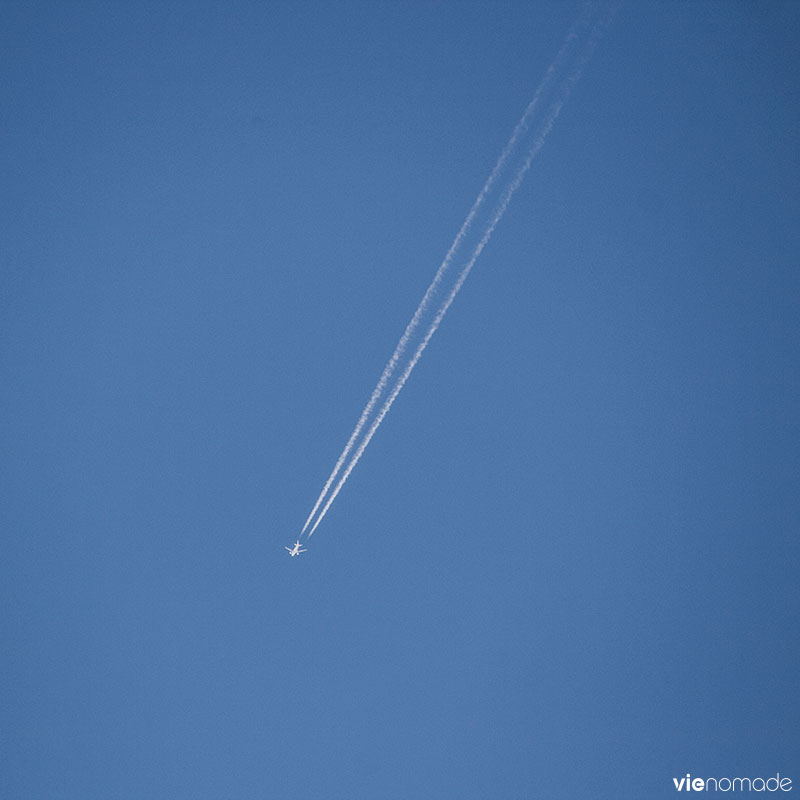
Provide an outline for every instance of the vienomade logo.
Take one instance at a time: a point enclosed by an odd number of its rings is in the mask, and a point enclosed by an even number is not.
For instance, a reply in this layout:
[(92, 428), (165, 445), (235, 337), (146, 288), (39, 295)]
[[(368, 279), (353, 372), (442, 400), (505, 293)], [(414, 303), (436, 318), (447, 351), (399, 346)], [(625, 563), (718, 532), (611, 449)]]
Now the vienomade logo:
[(715, 791), (727, 792), (731, 791), (746, 792), (771, 792), (780, 791), (787, 792), (792, 790), (792, 780), (786, 777), (782, 778), (779, 773), (775, 776), (766, 779), (761, 777), (753, 778), (744, 778), (740, 777), (732, 778), (725, 777), (721, 778), (708, 777), (704, 778), (697, 777), (693, 778), (689, 772), (684, 777), (672, 779), (677, 791), (686, 791), (703, 792)]

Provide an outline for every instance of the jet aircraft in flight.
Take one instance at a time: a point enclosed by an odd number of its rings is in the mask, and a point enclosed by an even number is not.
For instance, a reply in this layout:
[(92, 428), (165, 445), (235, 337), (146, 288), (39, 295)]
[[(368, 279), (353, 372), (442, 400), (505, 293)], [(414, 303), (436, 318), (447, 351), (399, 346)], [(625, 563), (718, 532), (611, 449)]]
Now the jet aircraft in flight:
[(290, 556), (293, 557), (303, 552), (306, 552), (306, 549), (301, 548), (299, 540), (297, 540), (292, 547), (285, 547), (286, 550), (289, 551)]

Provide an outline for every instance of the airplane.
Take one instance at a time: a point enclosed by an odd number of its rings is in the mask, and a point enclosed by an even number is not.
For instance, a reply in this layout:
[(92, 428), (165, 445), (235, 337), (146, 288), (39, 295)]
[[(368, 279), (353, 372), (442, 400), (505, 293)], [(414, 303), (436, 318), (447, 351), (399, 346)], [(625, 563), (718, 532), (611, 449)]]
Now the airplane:
[(299, 540), (297, 540), (292, 547), (285, 547), (286, 550), (289, 551), (290, 556), (293, 557), (299, 554), (299, 553), (306, 552), (306, 549), (301, 548)]

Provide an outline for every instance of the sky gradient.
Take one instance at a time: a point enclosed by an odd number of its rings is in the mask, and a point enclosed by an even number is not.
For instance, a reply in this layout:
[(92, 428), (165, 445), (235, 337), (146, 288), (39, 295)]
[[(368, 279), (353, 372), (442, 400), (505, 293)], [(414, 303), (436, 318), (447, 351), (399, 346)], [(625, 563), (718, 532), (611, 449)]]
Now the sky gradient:
[(673, 776), (800, 776), (797, 681), (800, 544), (800, 224), (800, 4), (628, 2), (617, 14), (487, 247), (391, 412), (301, 558), (286, 557), (387, 359), (580, 8), (574, 3), (234, 3), (10, 3), (0, 6), (0, 112), (3, 122), (0, 329), (2, 476), (3, 785), (9, 798), (98, 798), (656, 798), (674, 796)]

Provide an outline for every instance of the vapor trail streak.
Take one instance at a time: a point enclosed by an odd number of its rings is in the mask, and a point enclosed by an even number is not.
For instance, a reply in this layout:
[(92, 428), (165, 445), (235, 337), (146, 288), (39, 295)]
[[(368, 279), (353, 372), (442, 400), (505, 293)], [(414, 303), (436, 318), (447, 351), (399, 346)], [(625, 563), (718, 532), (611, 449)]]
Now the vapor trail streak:
[(420, 322), (427, 311), (455, 255), (472, 225), (477, 214), (505, 167), (539, 102), (541, 96), (549, 90), (559, 67), (568, 55), (576, 37), (574, 25), (553, 63), (549, 67), (535, 94), (515, 128), (509, 141), (500, 156), (492, 172), (481, 190), (413, 316), (385, 367), (348, 441), (324, 486), (301, 531), (302, 537), (318, 509), (386, 389), (393, 374)]
[(594, 8), (587, 4), (581, 17), (572, 27), (554, 62), (549, 67), (534, 96), (514, 130), (496, 165), (473, 205), (467, 217), (383, 372), (345, 448), (335, 466), (301, 532), (302, 537), (326, 496), (327, 500), (307, 536), (313, 535), (373, 437), (412, 372), (505, 212), (514, 194), (521, 184), (534, 158), (539, 151), (591, 55), (610, 17), (595, 24), (578, 56), (576, 64), (558, 86), (555, 99), (551, 104), (534, 140), (512, 180), (504, 189), (492, 215), (470, 257), (459, 273), (454, 285), (440, 305), (434, 318), (411, 358), (375, 417), (331, 493), (327, 494), (382, 396), (422, 318), (427, 311), (455, 255), (471, 228), (479, 210), (516, 149), (520, 138), (527, 129), (531, 118), (543, 95), (550, 90), (559, 70), (575, 46), (580, 28), (588, 24)]

